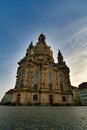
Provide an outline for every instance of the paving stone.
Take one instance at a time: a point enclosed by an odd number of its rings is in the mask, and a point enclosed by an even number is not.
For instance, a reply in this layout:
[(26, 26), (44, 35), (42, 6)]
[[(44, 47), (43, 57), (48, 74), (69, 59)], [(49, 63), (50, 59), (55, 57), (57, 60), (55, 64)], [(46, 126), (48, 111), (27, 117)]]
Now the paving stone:
[(0, 130), (87, 130), (87, 107), (40, 107), (36, 106), (20, 107), (14, 107), (0, 106)]

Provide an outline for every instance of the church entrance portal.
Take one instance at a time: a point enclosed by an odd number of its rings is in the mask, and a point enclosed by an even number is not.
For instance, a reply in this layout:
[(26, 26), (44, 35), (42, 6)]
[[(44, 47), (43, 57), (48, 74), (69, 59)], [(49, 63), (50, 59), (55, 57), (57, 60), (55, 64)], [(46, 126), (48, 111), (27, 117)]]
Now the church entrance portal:
[(53, 105), (53, 95), (49, 95), (49, 104), (52, 105)]
[(21, 94), (17, 94), (16, 103), (18, 105), (20, 105), (20, 98)]

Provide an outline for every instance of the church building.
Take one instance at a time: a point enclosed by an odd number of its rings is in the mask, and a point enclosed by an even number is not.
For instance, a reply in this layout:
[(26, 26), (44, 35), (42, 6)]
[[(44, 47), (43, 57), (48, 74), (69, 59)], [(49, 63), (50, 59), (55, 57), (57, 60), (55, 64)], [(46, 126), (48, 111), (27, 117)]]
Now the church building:
[(42, 34), (41, 33), (35, 46), (32, 42), (31, 42), (27, 50), (26, 49), (26, 54), (24, 58), (19, 61), (18, 64), (19, 65), (17, 71), (16, 82), (12, 98), (12, 103), (16, 105), (72, 105), (73, 103), (72, 87), (71, 86), (69, 72), (70, 74), (70, 71), (65, 62), (62, 54), (59, 49), (58, 53), (57, 62), (57, 63), (54, 62), (53, 53), (50, 46), (47, 45), (45, 39), (46, 41), (46, 37)]

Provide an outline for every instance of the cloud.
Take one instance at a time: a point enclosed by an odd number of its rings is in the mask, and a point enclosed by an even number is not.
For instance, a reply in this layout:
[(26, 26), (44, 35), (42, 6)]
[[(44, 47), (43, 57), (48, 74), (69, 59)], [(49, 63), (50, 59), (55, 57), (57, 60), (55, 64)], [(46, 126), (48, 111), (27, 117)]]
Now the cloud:
[(86, 75), (87, 73), (87, 25), (83, 28), (82, 28), (75, 33), (72, 38), (69, 42), (68, 45), (69, 45), (68, 48), (69, 49), (71, 50), (67, 53), (69, 53), (71, 51), (71, 52), (68, 57), (68, 63), (70, 64), (71, 70), (71, 79), (73, 84), (79, 86), (77, 85), (84, 81), (87, 81)]
[[(52, 48), (54, 55), (55, 60), (57, 56), (56, 53), (57, 53), (59, 48), (60, 48), (65, 60), (67, 65), (70, 67), (71, 73), (70, 71), (71, 81), (72, 85), (78, 86), (81, 82), (86, 81), (87, 81), (86, 75), (87, 73), (87, 17), (82, 17), (77, 20), (73, 22), (72, 22), (64, 28), (60, 28), (62, 29), (56, 31), (56, 34), (53, 30), (53, 32), (50, 39), (51, 39), (49, 43), (54, 43), (52, 44)], [(52, 39), (53, 38), (55, 39)]]

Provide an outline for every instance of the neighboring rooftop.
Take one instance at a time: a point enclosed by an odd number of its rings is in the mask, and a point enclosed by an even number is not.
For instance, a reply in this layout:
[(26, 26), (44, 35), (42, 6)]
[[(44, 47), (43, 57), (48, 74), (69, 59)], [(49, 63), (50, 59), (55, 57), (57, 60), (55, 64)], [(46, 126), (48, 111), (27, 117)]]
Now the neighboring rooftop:
[(6, 94), (12, 94), (14, 91), (14, 89), (11, 89), (7, 91)]
[(84, 82), (79, 85), (79, 89), (82, 89), (87, 88), (87, 82)]

